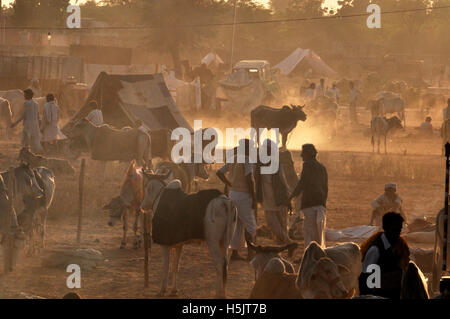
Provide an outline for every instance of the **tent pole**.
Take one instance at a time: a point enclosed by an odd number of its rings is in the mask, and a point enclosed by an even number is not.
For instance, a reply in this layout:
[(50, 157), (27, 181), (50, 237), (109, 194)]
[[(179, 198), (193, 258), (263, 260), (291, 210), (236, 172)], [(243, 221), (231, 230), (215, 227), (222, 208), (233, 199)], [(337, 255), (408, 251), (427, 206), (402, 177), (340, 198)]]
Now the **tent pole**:
[(232, 39), (231, 45), (230, 64), (230, 73), (232, 72), (233, 66), (234, 45), (235, 41), (236, 23), (237, 11), (237, 0), (234, 0), (234, 15), (233, 20)]

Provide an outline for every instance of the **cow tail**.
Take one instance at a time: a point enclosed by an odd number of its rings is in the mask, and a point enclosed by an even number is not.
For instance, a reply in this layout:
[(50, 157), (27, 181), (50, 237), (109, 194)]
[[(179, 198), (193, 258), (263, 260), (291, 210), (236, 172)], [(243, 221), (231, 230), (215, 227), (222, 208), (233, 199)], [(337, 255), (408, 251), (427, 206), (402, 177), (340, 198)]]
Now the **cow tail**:
[(143, 155), (143, 161), (147, 167), (147, 168), (151, 168), (152, 154), (151, 150), (152, 144), (151, 138), (149, 134), (148, 135), (148, 141), (147, 145), (144, 150)]
[(225, 236), (223, 251), (225, 252), (223, 264), (223, 283), (225, 287), (227, 281), (228, 261), (228, 249), (232, 236), (234, 232), (234, 227), (236, 219), (237, 213), (237, 209), (233, 202), (228, 198), (226, 196), (222, 196), (222, 202), (224, 203), (227, 216), (227, 222), (225, 230)]

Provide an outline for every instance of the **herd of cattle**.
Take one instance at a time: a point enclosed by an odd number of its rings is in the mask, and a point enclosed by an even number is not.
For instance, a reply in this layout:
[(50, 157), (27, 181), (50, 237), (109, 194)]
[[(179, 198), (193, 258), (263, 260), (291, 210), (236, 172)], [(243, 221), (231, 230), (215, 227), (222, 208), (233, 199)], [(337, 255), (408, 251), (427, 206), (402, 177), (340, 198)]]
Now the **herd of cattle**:
[[(126, 248), (129, 219), (133, 217), (133, 247), (137, 249), (142, 245), (144, 225), (152, 232), (154, 243), (161, 245), (162, 249), (163, 272), (159, 296), (165, 296), (170, 276), (172, 280), (171, 296), (177, 294), (177, 275), (183, 245), (193, 240), (205, 240), (217, 272), (216, 297), (221, 298), (225, 297), (228, 263), (228, 247), (235, 227), (237, 212), (235, 205), (227, 196), (216, 190), (203, 190), (191, 194), (196, 178), (207, 179), (209, 175), (206, 164), (176, 164), (169, 161), (162, 161), (152, 169), (152, 160), (155, 156), (152, 137), (136, 128), (115, 129), (107, 125), (96, 127), (87, 120), (79, 120), (69, 124), (69, 138), (82, 138), (93, 160), (131, 162), (118, 194), (103, 209), (109, 211), (108, 225), (113, 226), (122, 220), (123, 226), (123, 236), (119, 248)], [(256, 255), (252, 262), (255, 272), (256, 281), (251, 294), (251, 298), (350, 298), (358, 295), (358, 278), (361, 271), (361, 254), (359, 246), (354, 243), (347, 243), (323, 249), (313, 242), (305, 249), (299, 269), (296, 273), (294, 266), (279, 254), (286, 248), (290, 257), (297, 244), (293, 244), (283, 247), (258, 246), (248, 241), (248, 246), (255, 250)], [(16, 233), (15, 258), (20, 247), (27, 242), (29, 255), (44, 247), (46, 217), (53, 198), (55, 187), (55, 175), (72, 175), (76, 172), (67, 160), (46, 157), (34, 154), (27, 148), (22, 148), (17, 159), (22, 163), (15, 168), (15, 203), (20, 201), (22, 209), (13, 212), (13, 228)], [(383, 136), (386, 150), (386, 136), (392, 130), (402, 128), (405, 121), (405, 103), (399, 95), (384, 92), (368, 102), (372, 115), (371, 125), (373, 146), (377, 138), (378, 150)], [(262, 105), (251, 111), (251, 125), (258, 133), (260, 128), (279, 128), (282, 139), (282, 149), (286, 150), (287, 138), (299, 121), (306, 121), (308, 117), (303, 106), (290, 105), (277, 109)], [(404, 298), (422, 298), (429, 297), (422, 273), (415, 264), (411, 262), (403, 280)], [(7, 188), (9, 171), (0, 173), (0, 235), (8, 234), (10, 230), (5, 228), (10, 206)], [(443, 260), (438, 244), (442, 242), (442, 217), (440, 213), (437, 220), (435, 255), (433, 275), (433, 289), (440, 278), (439, 265)], [(17, 99), (0, 99), (2, 119), (8, 108), (9, 120), (18, 112), (15, 105), (22, 103), (17, 94)], [(179, 238), (167, 237), (168, 233), (175, 233), (179, 227), (184, 227)], [(332, 112), (320, 114), (335, 123), (337, 116)], [(144, 224), (143, 211), (154, 217), (148, 224)], [(14, 260), (5, 264), (5, 271), (13, 271)], [(170, 267), (170, 252), (175, 251), (174, 264)], [(333, 102), (324, 100), (315, 103), (322, 105)], [(388, 113), (398, 113), (395, 117), (385, 118)], [(199, 210), (196, 219), (192, 221), (195, 210)], [(312, 120), (318, 114), (311, 114)]]
[[(235, 226), (237, 213), (235, 205), (227, 196), (216, 190), (203, 190), (196, 193), (188, 193), (196, 177), (208, 179), (208, 171), (205, 164), (180, 165), (169, 162), (161, 162), (156, 165), (154, 170), (138, 167), (134, 159), (127, 171), (119, 193), (103, 208), (109, 212), (108, 225), (113, 226), (122, 221), (124, 234), (119, 248), (126, 248), (129, 219), (134, 217), (133, 230), (133, 248), (141, 247), (144, 225), (143, 212), (148, 212), (153, 219), (147, 226), (153, 237), (153, 242), (162, 246), (163, 271), (159, 296), (165, 296), (170, 278), (172, 285), (169, 295), (177, 295), (177, 275), (183, 245), (194, 240), (203, 239), (206, 243), (217, 272), (216, 297), (221, 298), (225, 297), (228, 264), (227, 251)], [(284, 247), (259, 246), (247, 241), (248, 246), (255, 251), (256, 255), (251, 263), (255, 270), (256, 280), (250, 298), (364, 298), (358, 296), (358, 278), (361, 271), (361, 254), (359, 246), (354, 243), (346, 243), (323, 249), (314, 242), (305, 249), (300, 266), (297, 272), (290, 261), (279, 255), (284, 249), (289, 250), (288, 259), (299, 244), (294, 243)], [(26, 239), (29, 255), (44, 246), (46, 213), (52, 201), (55, 188), (54, 170), (61, 174), (73, 174), (73, 168), (66, 160), (46, 158), (32, 153), (24, 147), (17, 158), (23, 163), (15, 168), (16, 196), (23, 202), (23, 208), (14, 218), (17, 224), (17, 249)], [(415, 263), (411, 263), (403, 281), (404, 298), (428, 298), (427, 286), (422, 273)], [(439, 266), (442, 262), (442, 253), (439, 249), (442, 239), (442, 213), (437, 218), (435, 258), (433, 273), (433, 287), (437, 286), (440, 276)], [(8, 198), (5, 194), (8, 183), (8, 172), (2, 172), (1, 178), (0, 208), (8, 207)], [(7, 209), (2, 209), (0, 231), (5, 234), (4, 222)], [(171, 238), (168, 234), (184, 233), (184, 237)], [(174, 251), (173, 266), (169, 264), (171, 251)], [(299, 112), (301, 108), (291, 107), (289, 112)], [(190, 231), (189, 226), (200, 229), (200, 232)], [(194, 221), (194, 210), (201, 210)], [(12, 264), (10, 263), (7, 270), (12, 272)], [(260, 121), (261, 126), (271, 126)], [(287, 108), (277, 112), (287, 112)], [(273, 111), (266, 108), (261, 108), (267, 111)]]

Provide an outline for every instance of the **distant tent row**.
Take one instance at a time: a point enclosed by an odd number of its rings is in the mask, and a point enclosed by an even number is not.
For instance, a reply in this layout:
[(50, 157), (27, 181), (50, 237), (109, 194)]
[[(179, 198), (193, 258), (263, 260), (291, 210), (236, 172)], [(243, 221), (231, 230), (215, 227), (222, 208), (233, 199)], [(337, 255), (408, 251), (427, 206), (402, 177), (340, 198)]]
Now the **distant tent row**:
[(337, 73), (330, 67), (312, 50), (298, 48), (282, 61), (273, 67), (273, 69), (279, 69), (281, 74), (286, 76), (291, 75), (299, 74), (304, 75), (310, 70), (316, 75), (331, 78), (337, 77)]
[(184, 127), (192, 131), (191, 127), (179, 110), (166, 85), (162, 74), (142, 74), (125, 75), (109, 74), (105, 72), (101, 72), (93, 85), (89, 96), (84, 105), (75, 115), (73, 120), (78, 120), (87, 116), (93, 110), (89, 105), (89, 101), (95, 100), (101, 107), (105, 123), (110, 124), (117, 128), (128, 126), (134, 127), (136, 119), (140, 119), (147, 128), (151, 130), (166, 129), (174, 129), (180, 127)]
[(119, 65), (97, 64), (89, 64), (85, 63), (84, 66), (83, 73), (84, 73), (82, 78), (77, 80), (86, 83), (90, 87), (92, 87), (101, 72), (105, 72), (111, 74), (153, 74), (157, 72), (155, 64), (141, 65)]

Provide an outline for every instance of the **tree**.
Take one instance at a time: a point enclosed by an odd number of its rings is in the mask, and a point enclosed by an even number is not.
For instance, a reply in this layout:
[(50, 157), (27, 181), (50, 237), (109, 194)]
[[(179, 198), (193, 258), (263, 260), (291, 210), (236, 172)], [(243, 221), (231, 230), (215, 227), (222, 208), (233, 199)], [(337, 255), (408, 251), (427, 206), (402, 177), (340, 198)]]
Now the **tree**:
[(177, 75), (181, 72), (180, 56), (183, 49), (197, 48), (204, 40), (212, 38), (215, 34), (213, 29), (208, 27), (180, 27), (180, 26), (200, 24), (217, 23), (220, 19), (221, 10), (228, 5), (225, 1), (205, 0), (167, 0), (163, 1), (155, 0), (146, 0), (143, 4), (142, 18), (144, 23), (149, 26), (153, 27), (147, 39), (147, 44), (150, 48), (164, 52), (169, 52), (172, 58)]
[(42, 0), (38, 1), (34, 0), (16, 0), (13, 4), (13, 13), (12, 15), (13, 23), (18, 26), (28, 26), (26, 27), (35, 26), (48, 27), (63, 26), (67, 16), (66, 9), (70, 3), (69, 0)]

